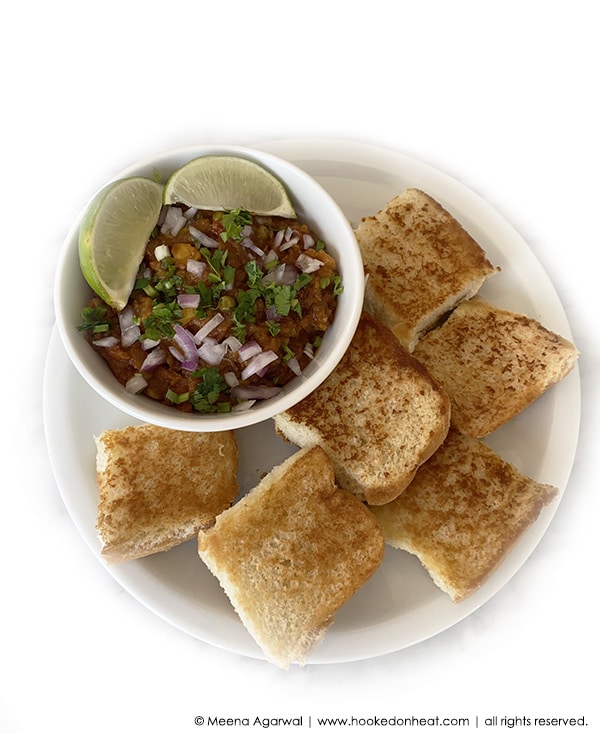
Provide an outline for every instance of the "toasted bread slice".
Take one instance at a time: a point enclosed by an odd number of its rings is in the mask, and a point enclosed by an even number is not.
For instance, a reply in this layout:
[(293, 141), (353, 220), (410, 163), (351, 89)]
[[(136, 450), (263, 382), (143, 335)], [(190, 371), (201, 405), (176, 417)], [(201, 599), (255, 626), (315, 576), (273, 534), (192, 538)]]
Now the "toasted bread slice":
[(237, 474), (238, 458), (237, 444), (233, 432), (200, 433), (170, 430), (152, 425), (139, 425), (103, 432), (97, 439), (97, 478), (99, 489), (97, 528), (103, 544), (102, 555), (109, 564), (138, 558), (169, 549), (195, 536), (200, 528), (210, 526), (219, 513), (231, 505), (238, 492)]
[(452, 405), (452, 424), (462, 432), (473, 437), (483, 437), (513, 418), (551, 386), (563, 378), (574, 367), (579, 354), (572, 343), (545, 328), (535, 319), (496, 307), (479, 296), (460, 305), (444, 324), (429, 333), (417, 346), (413, 354), (448, 392)]
[(453, 216), (431, 197), (419, 189), (409, 188), (391, 200), (377, 214), (362, 219), (355, 232), (368, 276), (365, 295), (365, 307), (391, 329), (404, 346), (412, 352), (418, 340), (458, 303), (475, 295), (486, 280), (498, 271), (488, 260), (484, 251)]
[(450, 407), (448, 397), (427, 372), (406, 350), (388, 329), (369, 313), (363, 313), (351, 345), (334, 371), (319, 388), (299, 403), (274, 418), (276, 430), (285, 439), (301, 447), (320, 445), (333, 460), (337, 482), (369, 504), (383, 504), (397, 497), (411, 481), (418, 467), (434, 452), (444, 439), (450, 425)]
[(448, 594), (454, 602), (460, 602), (477, 590), (497, 567), (522, 535), (537, 518), (542, 508), (556, 496), (557, 490), (551, 486), (539, 483), (523, 475), (482, 442), (451, 429), (442, 447), (422, 466), (408, 489), (396, 500), (385, 506), (371, 508), (384, 531), (385, 540), (389, 545), (410, 552), (418, 557), (438, 587)]
[(215, 526), (198, 534), (198, 554), (219, 581), (245, 626), (269, 659), (284, 669), (293, 663), (305, 663), (315, 645), (323, 638), (337, 611), (366, 581), (381, 563), (384, 549), (382, 533), (371, 513), (355, 496), (335, 486), (332, 463), (319, 447), (298, 451), (271, 472), (239, 502), (218, 517)]

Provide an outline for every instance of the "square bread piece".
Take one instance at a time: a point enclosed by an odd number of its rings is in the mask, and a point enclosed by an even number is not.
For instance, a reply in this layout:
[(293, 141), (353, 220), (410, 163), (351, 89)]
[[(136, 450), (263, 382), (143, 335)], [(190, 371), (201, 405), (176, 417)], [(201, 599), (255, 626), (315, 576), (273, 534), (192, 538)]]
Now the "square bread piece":
[(535, 319), (496, 307), (479, 297), (459, 305), (444, 324), (427, 334), (414, 351), (414, 355), (446, 390), (452, 402), (452, 425), (462, 432), (473, 437), (484, 437), (517, 415), (551, 386), (562, 379), (574, 367), (579, 353), (569, 341), (545, 328)]
[(298, 451), (271, 472), (241, 500), (218, 517), (214, 527), (199, 533), (198, 542), (199, 555), (219, 581), (245, 626), (270, 661), (286, 669), (292, 663), (304, 663), (316, 644), (323, 638), (337, 611), (373, 574), (383, 559), (384, 545), (382, 533), (373, 515), (356, 497), (336, 486), (331, 461), (319, 447)]
[(484, 251), (455, 218), (430, 196), (418, 189), (409, 188), (391, 200), (377, 214), (362, 219), (355, 232), (368, 276), (365, 295), (365, 307), (389, 327), (404, 346), (412, 352), (418, 340), (458, 303), (475, 295), (486, 280), (498, 271), (488, 260)]
[(108, 563), (122, 562), (167, 550), (196, 536), (199, 529), (213, 524), (217, 515), (232, 504), (238, 492), (237, 474), (238, 452), (234, 431), (206, 433), (178, 431), (151, 425), (139, 425), (104, 432), (96, 439), (97, 449), (96, 465), (99, 494), (97, 529), (103, 544), (102, 555)]
[(397, 497), (411, 481), (417, 469), (441, 444), (450, 426), (450, 405), (448, 396), (434, 381), (421, 364), (413, 358), (386, 327), (366, 311), (362, 316), (351, 344), (333, 373), (312, 393), (300, 402), (274, 418), (276, 431), (287, 440), (301, 447), (320, 445), (332, 459), (338, 484), (370, 504), (384, 504)]
[(445, 442), (429, 461), (421, 467), (409, 488), (396, 500), (385, 506), (371, 508), (382, 528), (387, 544), (416, 555), (439, 588), (446, 592), (454, 602), (460, 602), (477, 590), (497, 567), (522, 535), (537, 518), (542, 508), (556, 496), (557, 490), (552, 486), (539, 483), (523, 475), (482, 442), (451, 429)]

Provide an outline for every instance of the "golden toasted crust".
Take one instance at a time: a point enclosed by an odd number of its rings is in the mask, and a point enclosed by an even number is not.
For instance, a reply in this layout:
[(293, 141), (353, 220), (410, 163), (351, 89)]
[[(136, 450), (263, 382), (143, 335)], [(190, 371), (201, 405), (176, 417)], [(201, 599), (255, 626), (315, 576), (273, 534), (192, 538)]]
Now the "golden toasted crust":
[(103, 543), (102, 556), (110, 563), (126, 561), (169, 549), (195, 536), (199, 529), (211, 525), (219, 513), (231, 505), (238, 491), (237, 474), (238, 455), (236, 439), (232, 431), (205, 434), (172, 430), (150, 425), (143, 425), (104, 431), (97, 439), (97, 479), (100, 492), (96, 527)]
[(365, 583), (382, 561), (384, 546), (382, 534), (373, 516), (356, 497), (336, 487), (331, 462), (319, 447), (299, 451), (273, 470), (247, 495), (217, 518), (216, 525), (198, 535), (199, 555), (220, 582), (245, 626), (271, 661), (286, 669), (293, 662), (303, 663), (332, 622), (335, 612)]
[(485, 281), (498, 270), (487, 259), (484, 251), (451, 214), (430, 196), (419, 190), (410, 188), (392, 199), (375, 215), (364, 218), (355, 231), (368, 276), (365, 297), (365, 307), (389, 327), (408, 350), (412, 351), (419, 338), (459, 302), (474, 295)]
[(452, 424), (462, 432), (475, 437), (483, 437), (513, 418), (551, 386), (563, 378), (576, 364), (578, 353), (572, 343), (547, 329), (534, 319), (496, 307), (477, 296), (472, 300), (461, 304), (443, 325), (427, 334), (415, 349), (414, 355), (445, 388), (450, 397), (452, 405)]
[(427, 372), (401, 345), (389, 330), (369, 313), (363, 313), (352, 343), (336, 369), (320, 387), (301, 402), (275, 417), (276, 431), (289, 441), (302, 447), (320, 444), (333, 461), (337, 480), (341, 486), (371, 504), (387, 503), (399, 495), (410, 482), (416, 470), (438, 447), (446, 435), (450, 422), (450, 407), (448, 397)]
[(537, 518), (542, 508), (558, 494), (555, 488), (524, 476), (481, 442), (451, 429), (442, 447), (419, 470), (409, 488), (395, 501), (385, 506), (371, 508), (383, 529), (386, 542), (394, 547), (405, 550), (417, 556), (436, 584), (457, 603), (478, 589), (500, 563), (524, 532)]

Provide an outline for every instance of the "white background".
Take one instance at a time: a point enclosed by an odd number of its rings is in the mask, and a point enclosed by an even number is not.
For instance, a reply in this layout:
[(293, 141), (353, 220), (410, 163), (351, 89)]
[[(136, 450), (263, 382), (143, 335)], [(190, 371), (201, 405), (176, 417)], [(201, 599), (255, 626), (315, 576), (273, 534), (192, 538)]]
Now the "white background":
[[(598, 421), (598, 187), (600, 118), (597, 105), (600, 58), (593, 3), (475, 2), (268, 2), (264, 0), (162, 3), (107, 0), (97, 4), (13, 3), (4, 11), (0, 63), (2, 79), (2, 376), (2, 502), (0, 512), (0, 731), (193, 732), (195, 715), (449, 715), (488, 716), (587, 715), (590, 731), (600, 730), (597, 684), (597, 541), (599, 521)], [(168, 148), (204, 142), (259, 143), (270, 139), (319, 136), (385, 145), (439, 167), (483, 195), (523, 235), (551, 277), (567, 313), (581, 357), (583, 404), (580, 444), (569, 486), (551, 527), (527, 564), (493, 600), (453, 629), (408, 650), (358, 663), (279, 670), (272, 666), (209, 647), (170, 627), (123, 592), (86, 548), (62, 504), (46, 453), (41, 406), (43, 365), (53, 324), (52, 289), (57, 254), (68, 228), (95, 190), (122, 168), (140, 158)]]

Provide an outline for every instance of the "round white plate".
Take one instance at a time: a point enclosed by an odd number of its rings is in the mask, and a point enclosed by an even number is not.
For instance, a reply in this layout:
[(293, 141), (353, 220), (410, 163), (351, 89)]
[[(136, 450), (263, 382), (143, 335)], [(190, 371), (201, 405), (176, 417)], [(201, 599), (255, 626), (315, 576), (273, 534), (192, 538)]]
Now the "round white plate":
[[(580, 376), (577, 369), (519, 416), (493, 434), (486, 442), (526, 475), (559, 488), (559, 499), (547, 508), (489, 580), (475, 595), (457, 605), (435, 586), (414, 556), (389, 548), (378, 571), (338, 613), (323, 642), (314, 650), (310, 663), (344, 662), (373, 657), (408, 647), (447, 629), (473, 612), (505, 585), (533, 552), (550, 523), (564, 492), (575, 455), (580, 417)], [(562, 305), (545, 272), (523, 239), (494, 209), (468, 188), (435, 168), (398, 153), (368, 145), (330, 140), (287, 140), (259, 146), (289, 160), (313, 175), (335, 198), (354, 226), (408, 186), (424, 189), (455, 215), (486, 251), (490, 260), (503, 269), (483, 287), (481, 294), (494, 303), (535, 317), (549, 328), (570, 339), (571, 333)], [(100, 545), (95, 529), (97, 496), (94, 436), (106, 429), (123, 427), (136, 421), (105, 402), (83, 381), (69, 361), (57, 334), (53, 334), (47, 359), (44, 389), (44, 419), (49, 452), (59, 489), (76, 526), (100, 561)], [(216, 580), (197, 557), (195, 540), (168, 552), (106, 569), (134, 597), (168, 622), (203, 641), (250, 657), (263, 658), (260, 650), (244, 628)], [(271, 421), (237, 431), (240, 453), (239, 481), (242, 491), (248, 491), (271, 468), (296, 450), (276, 437)]]

